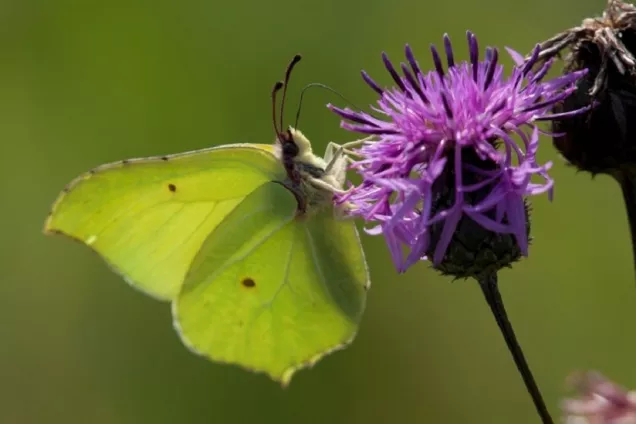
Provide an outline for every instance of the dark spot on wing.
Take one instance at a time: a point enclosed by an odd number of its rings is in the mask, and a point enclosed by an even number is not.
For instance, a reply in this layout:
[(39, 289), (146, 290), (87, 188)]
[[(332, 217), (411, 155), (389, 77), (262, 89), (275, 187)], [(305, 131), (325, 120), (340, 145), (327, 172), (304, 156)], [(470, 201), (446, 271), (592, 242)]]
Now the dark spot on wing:
[(166, 161), (170, 160), (169, 159), (167, 156), (163, 156), (162, 155), (161, 160)]
[(126, 165), (129, 164), (129, 160), (125, 159), (126, 160), (122, 160), (121, 163), (122, 165)]
[(241, 283), (244, 287), (249, 288), (255, 287), (256, 283), (255, 282), (252, 278), (246, 277), (248, 278), (244, 278)]
[(168, 189), (172, 192), (176, 192), (176, 188), (177, 189), (175, 185), (173, 184), (168, 184)]

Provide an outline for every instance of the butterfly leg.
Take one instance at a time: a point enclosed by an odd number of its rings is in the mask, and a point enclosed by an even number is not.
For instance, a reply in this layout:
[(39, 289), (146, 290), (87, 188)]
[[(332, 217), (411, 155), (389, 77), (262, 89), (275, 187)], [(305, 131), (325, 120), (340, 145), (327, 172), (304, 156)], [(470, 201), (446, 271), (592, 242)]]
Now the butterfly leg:
[[(340, 145), (333, 142), (329, 142), (326, 149), (324, 159), (327, 163), (326, 172), (328, 173), (333, 167), (337, 162), (343, 154), (355, 156), (360, 156), (355, 152), (351, 151), (350, 148), (359, 146), (366, 142), (371, 140), (374, 136), (370, 136), (365, 138), (348, 142), (344, 144)], [(346, 156), (346, 160), (350, 164), (354, 162), (349, 156)]]
[(315, 188), (318, 188), (334, 194), (342, 195), (346, 194), (351, 190), (341, 190), (322, 180), (317, 178), (310, 178), (309, 181)]
[(335, 208), (334, 211), (334, 217), (338, 220), (343, 221), (354, 220), (358, 218), (357, 216), (350, 213), (352, 209), (351, 208), (349, 202), (345, 202), (342, 206), (343, 207)]

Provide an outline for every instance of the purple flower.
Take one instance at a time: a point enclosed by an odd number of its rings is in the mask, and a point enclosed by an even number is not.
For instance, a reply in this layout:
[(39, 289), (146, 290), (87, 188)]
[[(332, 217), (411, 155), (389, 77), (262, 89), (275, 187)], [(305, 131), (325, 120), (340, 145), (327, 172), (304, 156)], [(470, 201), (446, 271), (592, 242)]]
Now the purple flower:
[(573, 383), (581, 395), (577, 398), (565, 400), (562, 405), (564, 416), (564, 422), (568, 424), (636, 424), (636, 391), (628, 391), (609, 380), (600, 374), (593, 372), (573, 376)]
[[(381, 116), (328, 106), (344, 119), (342, 127), (351, 131), (375, 136), (375, 140), (367, 142), (353, 152), (360, 157), (352, 166), (363, 178), (362, 184), (335, 198), (338, 203), (348, 203), (351, 214), (378, 225), (366, 231), (371, 234), (384, 234), (398, 271), (402, 272), (419, 260), (431, 256), (436, 267), (444, 260), (458, 227), (467, 217), (485, 231), (510, 237), (523, 255), (527, 257), (528, 243), (527, 213), (524, 196), (552, 192), (553, 182), (547, 172), (552, 163), (538, 164), (536, 158), (539, 131), (534, 122), (558, 117), (549, 113), (551, 108), (575, 90), (575, 81), (587, 72), (582, 70), (547, 81), (543, 80), (552, 65), (551, 59), (538, 69), (533, 69), (538, 57), (538, 45), (529, 61), (516, 52), (507, 50), (517, 64), (506, 78), (496, 49), (486, 48), (485, 58), (480, 61), (477, 40), (472, 33), (467, 32), (470, 55), (470, 62), (455, 62), (449, 36), (443, 36), (448, 69), (444, 71), (438, 50), (430, 46), (436, 70), (424, 73), (420, 68), (409, 46), (405, 48), (408, 65), (401, 62), (402, 77), (384, 53), (383, 60), (396, 85), (393, 89), (383, 89), (363, 71), (362, 77), (380, 96), (374, 111)], [(541, 178), (539, 183), (531, 181), (535, 175)], [(473, 233), (476, 225), (466, 223)]]

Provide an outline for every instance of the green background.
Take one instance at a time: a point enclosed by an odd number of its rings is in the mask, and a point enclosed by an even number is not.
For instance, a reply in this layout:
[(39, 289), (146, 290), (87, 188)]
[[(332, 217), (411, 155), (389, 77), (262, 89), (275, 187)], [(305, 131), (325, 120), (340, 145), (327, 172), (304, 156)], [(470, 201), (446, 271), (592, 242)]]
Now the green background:
[[(45, 1), (16, 0), (0, 2), (0, 181), (2, 230), (0, 242), (0, 424), (262, 423), (538, 423), (538, 418), (476, 283), (469, 281), (452, 283), (421, 263), (400, 276), (394, 272), (383, 239), (364, 236), (373, 282), (360, 332), (353, 345), (298, 373), (285, 391), (265, 377), (208, 362), (187, 352), (172, 329), (169, 305), (152, 301), (129, 287), (86, 248), (65, 239), (44, 237), (40, 231), (51, 203), (67, 181), (98, 164), (125, 158), (172, 153), (232, 142), (273, 142), (269, 92), (294, 53), (303, 54), (290, 88), (287, 123), (291, 123), (301, 87), (310, 82), (328, 83), (360, 106), (375, 101), (374, 93), (364, 85), (358, 73), (363, 67), (383, 85), (390, 82), (379, 55), (385, 49), (396, 62), (402, 59), (404, 42), (411, 43), (423, 67), (430, 67), (429, 42), (440, 44), (445, 31), (455, 40), (456, 57), (466, 58), (465, 29), (473, 30), (483, 45), (510, 46), (526, 53), (535, 43), (600, 12), (605, 2), (572, 0), (521, 2), (456, 0), (452, 2), (331, 0), (311, 1), (112, 0), (108, 1), (71, 0)], [(597, 369), (627, 386), (636, 387), (636, 288), (627, 223), (618, 186), (606, 176), (592, 179), (565, 166), (546, 137), (540, 156), (542, 161), (554, 159), (555, 202), (543, 196), (534, 199), (533, 243), (529, 258), (500, 274), (502, 290), (513, 325), (552, 412), (558, 414), (567, 376), (574, 370)], [(300, 127), (321, 151), (328, 140), (340, 142), (353, 138), (324, 106), (327, 102), (344, 103), (328, 92), (314, 89), (306, 94)]]

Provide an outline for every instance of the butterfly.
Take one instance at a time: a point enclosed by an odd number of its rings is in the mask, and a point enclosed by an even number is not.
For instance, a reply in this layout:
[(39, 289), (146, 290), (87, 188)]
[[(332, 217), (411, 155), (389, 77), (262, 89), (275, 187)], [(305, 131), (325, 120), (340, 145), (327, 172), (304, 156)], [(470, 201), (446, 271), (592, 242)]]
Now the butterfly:
[[(329, 144), (324, 157), (314, 155), (310, 141), (298, 130), (291, 127), (283, 132), (282, 119), (285, 93), (291, 70), (301, 57), (297, 55), (287, 69), (285, 81), (276, 84), (272, 93), (274, 125), (277, 139), (274, 144), (231, 144), (178, 154), (121, 161), (100, 166), (79, 176), (67, 185), (54, 203), (44, 227), (45, 234), (60, 234), (78, 241), (96, 252), (131, 285), (154, 298), (171, 302), (174, 326), (183, 342), (190, 350), (215, 362), (233, 364), (255, 372), (265, 373), (285, 387), (297, 370), (314, 364), (325, 355), (348, 345), (355, 337), (365, 306), (370, 280), (364, 253), (354, 221), (342, 218), (341, 206), (334, 205), (333, 194), (343, 191), (348, 163), (346, 145)], [(276, 93), (284, 86), (280, 130), (276, 123)]]

